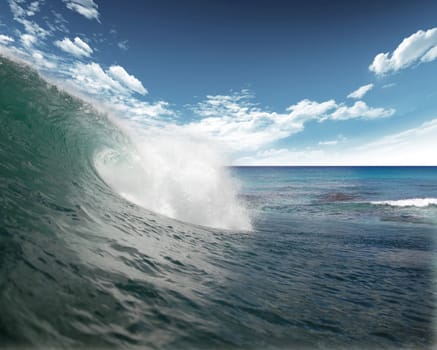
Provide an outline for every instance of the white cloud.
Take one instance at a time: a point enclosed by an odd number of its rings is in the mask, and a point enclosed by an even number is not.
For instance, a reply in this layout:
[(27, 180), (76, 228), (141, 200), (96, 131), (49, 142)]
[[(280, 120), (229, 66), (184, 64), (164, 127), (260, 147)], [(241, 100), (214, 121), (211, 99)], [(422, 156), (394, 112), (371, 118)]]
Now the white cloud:
[(234, 165), (247, 165), (275, 166), (296, 165), (322, 165), (320, 164), (328, 165), (334, 163), (326, 162), (329, 158), (326, 151), (319, 149), (312, 150), (312, 149), (299, 150), (293, 149), (276, 149), (272, 148), (264, 151), (258, 151), (255, 155), (251, 156), (242, 157), (234, 161)]
[(95, 19), (99, 22), (99, 18), (98, 5), (92, 0), (63, 0), (66, 5), (67, 8), (78, 13), (82, 15), (88, 19)]
[(19, 0), (9, 0), (9, 4), (14, 17), (21, 18), (34, 16), (40, 9), (40, 1), (35, 1), (31, 2), (25, 9), (26, 2), (25, 4), (25, 1)]
[[(184, 130), (192, 134), (207, 136), (224, 143), (229, 147), (236, 150), (241, 149), (256, 149), (263, 145), (285, 137), (302, 129), (302, 122), (294, 122), (286, 123), (287, 114), (279, 114), (274, 112), (262, 111), (249, 101), (250, 96), (246, 90), (240, 94), (236, 94), (229, 96), (222, 95), (212, 96), (207, 96), (207, 100), (198, 104), (193, 111), (203, 119), (196, 121), (183, 126)], [(283, 121), (284, 126), (280, 126)]]
[(262, 110), (250, 101), (252, 96), (244, 90), (241, 94), (208, 96), (206, 101), (201, 102), (193, 110), (201, 119), (183, 126), (184, 131), (200, 135), (206, 135), (215, 140), (221, 142), (234, 150), (240, 151), (245, 150), (256, 150), (272, 142), (285, 138), (302, 131), (306, 122), (313, 121), (322, 122), (328, 120), (366, 119), (373, 119), (391, 116), (395, 109), (371, 108), (361, 101), (357, 101), (354, 105), (349, 107), (343, 104), (337, 104), (334, 99), (322, 102), (312, 101), (305, 99), (287, 108), (286, 112), (280, 113)]
[(13, 45), (0, 45), (0, 54), (5, 57), (12, 60), (16, 61), (20, 63), (29, 63), (29, 55), (21, 48), (17, 47)]
[(125, 88), (117, 81), (113, 79), (103, 70), (99, 64), (93, 62), (88, 64), (80, 63), (76, 63), (70, 70), (71, 75), (76, 83), (80, 86), (89, 90), (93, 94), (97, 94), (100, 92), (109, 92), (127, 94), (130, 92)]
[(116, 79), (111, 76), (110, 69), (105, 70), (98, 64), (93, 62), (88, 64), (77, 62), (71, 64), (59, 57), (36, 49), (33, 45), (37, 38), (29, 34), (22, 34), (21, 39), (27, 46), (25, 50), (19, 47), (0, 45), (0, 54), (20, 62), (24, 62), (40, 70), (52, 73), (45, 77), (51, 82), (80, 98), (91, 103), (100, 111), (110, 114), (114, 112), (141, 125), (152, 125), (162, 127), (169, 123), (169, 119), (163, 120), (164, 116), (172, 118), (175, 114), (170, 108), (168, 103), (164, 101), (144, 101), (133, 96), (137, 89), (142, 92), (147, 91), (142, 85), (135, 82), (136, 78), (128, 74), (124, 68), (112, 69), (112, 73), (124, 72), (125, 74), (119, 74)]
[(123, 40), (125, 41), (118, 42), (117, 45), (121, 50), (126, 51), (127, 51), (129, 47), (128, 44), (128, 40)]
[(40, 9), (40, 2), (38, 1), (34, 1), (30, 3), (26, 12), (26, 15), (29, 16), (34, 16)]
[(436, 45), (428, 51), (425, 55), (421, 57), (421, 62), (430, 62), (436, 59), (437, 57), (437, 45)]
[(381, 87), (384, 89), (390, 88), (396, 86), (396, 83), (389, 83), (384, 85)]
[[(435, 136), (437, 133), (437, 119), (434, 119), (423, 123), (419, 126), (399, 133), (388, 135), (377, 141), (369, 144), (366, 146), (362, 147), (362, 149), (375, 148), (379, 148), (389, 146), (394, 146), (405, 145), (406, 143), (410, 144), (417, 141), (422, 138), (429, 136), (433, 138), (437, 145), (437, 139)], [(434, 155), (435, 149), (430, 150)], [(433, 158), (437, 160), (434, 156)]]
[(381, 108), (373, 108), (368, 106), (365, 102), (361, 101), (357, 101), (354, 105), (349, 107), (344, 105), (339, 106), (328, 118), (334, 120), (341, 120), (358, 119), (356, 118), (365, 119), (375, 119), (384, 118), (392, 116), (396, 111), (392, 108), (387, 109)]
[(330, 146), (337, 145), (339, 141), (337, 140), (331, 140), (327, 141), (319, 141), (318, 145), (325, 146)]
[(87, 64), (77, 62), (74, 66), (70, 68), (69, 72), (74, 82), (84, 90), (86, 90), (93, 94), (105, 93), (111, 96), (114, 95), (116, 96), (120, 94), (127, 96), (135, 92), (140, 92), (145, 94), (147, 91), (137, 79), (125, 71), (123, 67), (119, 66), (112, 66), (106, 71), (98, 64), (94, 62)]
[(13, 60), (21, 63), (28, 64), (33, 68), (40, 70), (48, 71), (52, 71), (57, 68), (58, 57), (41, 51), (35, 48), (34, 44), (37, 42), (37, 38), (29, 34), (23, 34), (19, 37), (23, 45), (21, 47), (12, 45), (4, 46), (0, 45), (0, 54)]
[(420, 30), (404, 39), (392, 53), (387, 52), (376, 55), (372, 63), (369, 67), (370, 71), (371, 71), (378, 75), (397, 71), (408, 67), (416, 63), (425, 62), (429, 62), (437, 58), (437, 27), (425, 31)]
[(143, 95), (147, 94), (147, 91), (142, 84), (140, 80), (138, 80), (135, 76), (128, 74), (124, 68), (118, 65), (114, 65), (110, 67), (108, 72), (112, 77), (131, 90)]
[(298, 103), (287, 108), (287, 111), (290, 112), (289, 117), (290, 120), (305, 122), (305, 121), (313, 119), (317, 119), (321, 120), (328, 119), (330, 114), (328, 112), (338, 107), (335, 100), (330, 100), (320, 103), (315, 101), (311, 101), (307, 99), (299, 101)]
[(6, 45), (15, 41), (13, 38), (6, 35), (0, 34), (0, 44)]
[(320, 148), (294, 149), (270, 149), (258, 152), (254, 155), (242, 157), (233, 162), (237, 165), (433, 165), (437, 165), (437, 159), (434, 152), (437, 148), (437, 139), (435, 136), (437, 132), (437, 119), (433, 119), (418, 126), (401, 132), (385, 136), (378, 140), (371, 142), (359, 147), (349, 147), (341, 150), (335, 149)]
[[(139, 79), (127, 72), (125, 68), (118, 65), (103, 67), (94, 62), (87, 64), (76, 62), (72, 64), (67, 60), (55, 59), (48, 53), (37, 50), (41, 37), (36, 29), (32, 32), (27, 32), (20, 37), (23, 45), (18, 47), (25, 52), (28, 62), (35, 63), (38, 68), (51, 69), (55, 76), (66, 80), (77, 91), (105, 104), (109, 111), (113, 111), (132, 119), (142, 121), (148, 118), (162, 121), (161, 125), (174, 127), (181, 131), (212, 139), (223, 143), (235, 151), (259, 150), (279, 140), (300, 132), (311, 122), (321, 122), (354, 119), (371, 119), (387, 117), (394, 113), (394, 109), (373, 108), (360, 101), (351, 104), (339, 103), (332, 99), (320, 102), (304, 99), (279, 112), (263, 108), (253, 102), (251, 94), (247, 91), (231, 95), (223, 95), (207, 96), (206, 100), (195, 106), (193, 110), (198, 119), (184, 125), (175, 125), (161, 117), (165, 115), (172, 116), (172, 111), (165, 101), (149, 102), (136, 98), (136, 93), (147, 95), (147, 90)], [(74, 40), (67, 38), (54, 43), (62, 49), (78, 57), (89, 57), (93, 51), (91, 47), (77, 36)], [(334, 145), (338, 140), (320, 141), (320, 146)], [(279, 150), (274, 156), (286, 157), (287, 150)], [(296, 157), (303, 157), (302, 151), (293, 151)], [(22, 14), (18, 8), (17, 13), (24, 20), (27, 13)], [(22, 4), (19, 0), (9, 0), (13, 3)], [(321, 150), (316, 150), (313, 154), (323, 154)], [(331, 150), (337, 147), (324, 147)], [(267, 157), (267, 152), (260, 155)]]
[(64, 18), (62, 14), (53, 10), (51, 12), (53, 16), (53, 22), (48, 22), (50, 21), (46, 20), (46, 23), (49, 28), (52, 32), (54, 32), (58, 31), (64, 33), (68, 33), (70, 32), (67, 26), (69, 22)]
[[(99, 64), (93, 62), (88, 64), (78, 62), (74, 66), (69, 69), (68, 73), (71, 77), (69, 82), (74, 89), (83, 92), (88, 96), (92, 96), (103, 104), (108, 112), (117, 112), (124, 117), (133, 120), (141, 122), (147, 122), (162, 116), (170, 116), (174, 114), (169, 108), (168, 103), (162, 101), (150, 102), (139, 100), (131, 95), (139, 90), (142, 91), (140, 86), (147, 92), (145, 88), (133, 81), (134, 76), (129, 75), (121, 66), (113, 66), (109, 69), (105, 71)], [(121, 69), (127, 76), (120, 74), (116, 78), (113, 76), (114, 72), (120, 73)], [(120, 69), (114, 69), (114, 67), (120, 67)]]
[[(43, 38), (47, 37), (50, 33), (49, 31), (43, 28), (36, 23), (26, 18), (26, 17), (33, 16), (39, 9), (39, 1), (32, 2), (27, 10), (20, 5), (24, 2), (20, 0), (9, 0), (9, 5), (15, 21), (23, 25), (26, 32), (31, 35), (38, 37)], [(34, 3), (38, 3), (38, 5), (31, 5)]]
[(169, 104), (164, 101), (159, 101), (152, 103), (144, 101), (129, 97), (129, 98), (124, 97), (120, 96), (113, 96), (110, 100), (110, 105), (113, 110), (120, 112), (121, 115), (127, 116), (132, 120), (140, 122), (150, 121), (150, 119), (155, 119), (164, 116), (172, 116), (173, 112), (169, 108)]
[(358, 88), (358, 89), (350, 93), (347, 97), (348, 98), (357, 99), (361, 99), (374, 87), (374, 84), (368, 84)]
[(26, 16), (26, 12), (24, 8), (19, 5), (20, 3), (21, 5), (22, 1), (16, 0), (9, 0), (9, 4), (13, 15), (15, 20), (19, 19), (17, 18), (22, 18)]
[(56, 68), (56, 64), (45, 57), (42, 52), (38, 51), (34, 51), (32, 54), (32, 56), (37, 66), (44, 69), (52, 69)]
[(28, 48), (28, 49), (32, 47), (37, 41), (37, 38), (34, 36), (30, 34), (24, 34), (20, 36), (21, 41), (24, 47)]
[(435, 153), (437, 146), (437, 118), (429, 121), (425, 122), (418, 126), (398, 133), (388, 135), (378, 140), (356, 148), (349, 154), (345, 154), (351, 163), (354, 155), (364, 164), (375, 165), (437, 165), (437, 159)]
[[(41, 50), (44, 45), (44, 37), (52, 33), (40, 31), (36, 24), (27, 20), (27, 15), (33, 15), (29, 11), (37, 11), (41, 2), (28, 6), (24, 0), (9, 0), (10, 7), (16, 21), (23, 24), (29, 30), (23, 31), (19, 37), (20, 44), (16, 46), (5, 44), (12, 43), (14, 39), (6, 35), (0, 34), (0, 51), (2, 55), (18, 61), (26, 63), (39, 70), (44, 72), (44, 76), (50, 81), (68, 91), (74, 95), (91, 103), (103, 112), (111, 113), (115, 112), (123, 117), (142, 124), (161, 126), (169, 122), (169, 118), (173, 118), (174, 114), (167, 102), (163, 101), (145, 101), (134, 96), (137, 92), (143, 95), (147, 94), (147, 90), (139, 79), (127, 72), (125, 68), (118, 65), (113, 65), (107, 69), (94, 62), (87, 64), (77, 61), (73, 63), (69, 60)], [(81, 37), (71, 38), (65, 38), (54, 43), (63, 50), (78, 57), (90, 56), (93, 50)], [(64, 26), (67, 21), (57, 12), (52, 11), (58, 23)], [(56, 26), (49, 26), (52, 31), (58, 30)], [(82, 5), (93, 5), (88, 2), (81, 2)], [(168, 117), (164, 123), (163, 116)]]
[(338, 135), (336, 139), (332, 140), (323, 141), (319, 141), (318, 144), (320, 146), (334, 146), (344, 142), (347, 141), (347, 138), (340, 134), (341, 135)]
[(39, 37), (43, 38), (47, 37), (50, 33), (49, 31), (41, 27), (37, 24), (36, 23), (26, 19), (23, 19), (19, 22), (22, 23), (24, 27), (26, 32)]
[(75, 37), (73, 42), (69, 38), (65, 38), (61, 41), (56, 41), (53, 43), (64, 51), (73, 55), (77, 57), (83, 57), (81, 56), (89, 57), (93, 52), (92, 48), (85, 42), (81, 39), (79, 37)]

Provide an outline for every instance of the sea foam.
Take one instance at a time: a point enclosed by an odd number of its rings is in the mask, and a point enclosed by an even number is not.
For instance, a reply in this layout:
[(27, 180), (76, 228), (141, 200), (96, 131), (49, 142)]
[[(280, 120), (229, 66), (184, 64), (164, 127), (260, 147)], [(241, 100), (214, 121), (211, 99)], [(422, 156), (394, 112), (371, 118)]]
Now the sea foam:
[(432, 205), (437, 205), (437, 198), (413, 198), (411, 199), (394, 200), (380, 201), (375, 201), (371, 202), (372, 204), (379, 205), (384, 205), (400, 207), (426, 207)]
[(238, 184), (225, 165), (226, 160), (222, 153), (212, 145), (185, 135), (170, 133), (164, 134), (158, 130), (146, 134), (140, 130), (135, 130), (125, 124), (121, 127), (128, 133), (133, 145), (121, 152), (117, 150), (104, 150), (95, 157), (95, 165), (102, 179), (124, 198), (138, 205), (155, 212), (187, 222), (217, 228), (239, 230), (251, 230), (251, 222), (248, 212), (238, 198)]

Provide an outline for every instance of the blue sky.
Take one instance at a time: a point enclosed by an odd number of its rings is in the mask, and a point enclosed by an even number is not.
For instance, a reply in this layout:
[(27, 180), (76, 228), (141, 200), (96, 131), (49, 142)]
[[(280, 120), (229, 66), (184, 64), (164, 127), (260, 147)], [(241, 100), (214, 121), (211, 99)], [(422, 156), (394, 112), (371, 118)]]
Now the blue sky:
[(437, 131), (437, 26), (436, 21), (437, 5), (435, 1), (297, 1), (264, 0), (260, 1), (127, 1), (59, 0), (10, 0), (0, 2), (0, 53), (29, 62), (46, 76), (77, 93), (92, 98), (124, 118), (136, 121), (146, 128), (153, 128), (205, 139), (216, 143), (230, 154), (234, 164), (304, 165), (311, 164), (404, 164), (437, 165)]

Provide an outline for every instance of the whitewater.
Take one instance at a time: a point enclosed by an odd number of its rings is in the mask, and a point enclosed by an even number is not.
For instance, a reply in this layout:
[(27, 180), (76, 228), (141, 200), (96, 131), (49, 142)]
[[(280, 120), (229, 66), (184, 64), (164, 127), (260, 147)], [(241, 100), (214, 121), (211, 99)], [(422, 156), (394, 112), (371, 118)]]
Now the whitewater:
[(384, 205), (394, 206), (405, 207), (425, 207), (433, 205), (437, 205), (437, 198), (413, 198), (411, 199), (392, 200), (380, 201), (376, 201), (372, 202), (374, 204), (379, 205), (377, 204)]
[(229, 161), (214, 144), (172, 131), (142, 130), (138, 125), (73, 96), (42, 78), (29, 66), (0, 57), (0, 347), (10, 349), (270, 349), (431, 348), (434, 344), (435, 285), (434, 272), (437, 207), (437, 168), (410, 168), (224, 167)]

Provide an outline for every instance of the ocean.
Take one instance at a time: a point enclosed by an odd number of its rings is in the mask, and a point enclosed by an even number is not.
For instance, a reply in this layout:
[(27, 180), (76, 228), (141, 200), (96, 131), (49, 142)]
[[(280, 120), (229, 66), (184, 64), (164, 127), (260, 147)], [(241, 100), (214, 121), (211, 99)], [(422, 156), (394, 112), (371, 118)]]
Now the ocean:
[(215, 172), (199, 163), (200, 172), (188, 171), (181, 165), (158, 163), (141, 151), (126, 164), (132, 143), (115, 123), (86, 103), (49, 84), (28, 67), (0, 58), (0, 348), (19, 349), (381, 349), (432, 349), (435, 345), (435, 325), (437, 205), (437, 167), (231, 167)]

